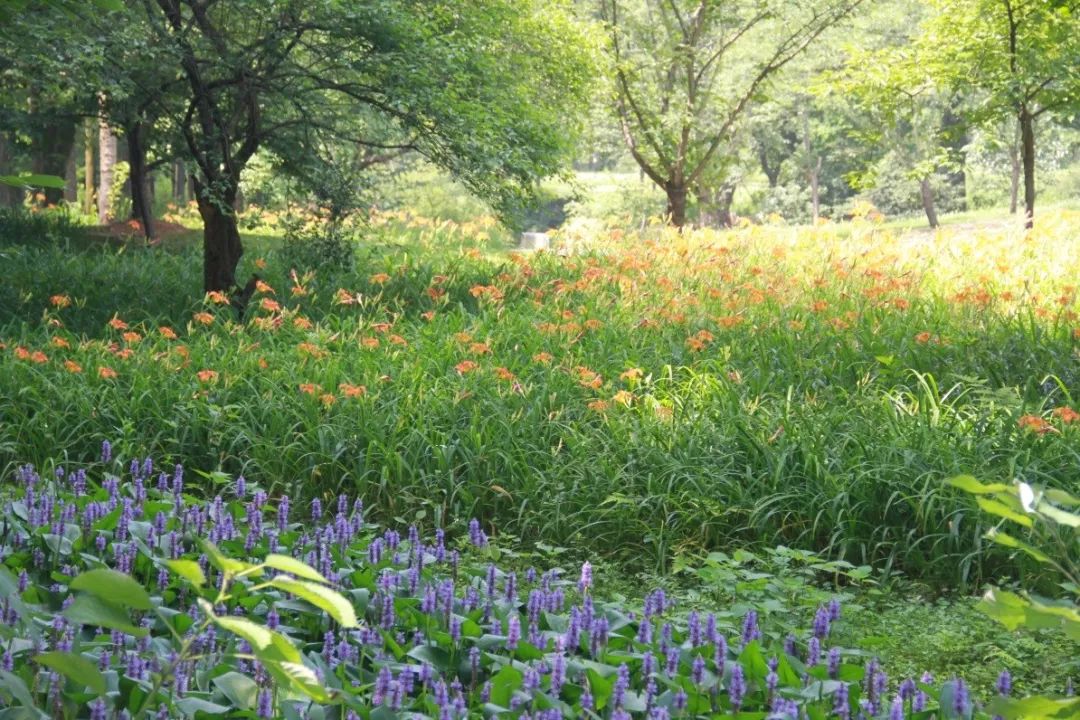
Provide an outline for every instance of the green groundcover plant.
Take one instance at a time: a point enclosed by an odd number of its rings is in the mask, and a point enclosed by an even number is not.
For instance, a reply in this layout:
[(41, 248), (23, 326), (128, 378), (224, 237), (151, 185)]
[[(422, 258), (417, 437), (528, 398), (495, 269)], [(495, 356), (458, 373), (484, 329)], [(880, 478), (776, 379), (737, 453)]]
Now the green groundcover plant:
[(185, 482), (183, 466), (158, 469), (150, 459), (124, 466), (105, 442), (100, 463), (42, 475), (23, 465), (3, 491), (4, 518), (0, 527), (0, 718), (91, 718), (254, 717), (372, 719), (419, 717), (606, 718), (736, 717), (745, 720), (768, 718), (964, 718), (1010, 715), (1065, 717), (1077, 710), (1077, 700), (1061, 698), (1034, 714), (1006, 702), (1012, 686), (1006, 672), (981, 701), (961, 678), (890, 678), (877, 661), (838, 646), (830, 639), (843, 611), (838, 600), (821, 604), (803, 632), (779, 633), (759, 624), (756, 611), (680, 611), (663, 591), (653, 591), (636, 607), (594, 596), (590, 564), (568, 577), (558, 569), (502, 569), (494, 562), (499, 556), (479, 522), (469, 523), (467, 536), (455, 541), (439, 530), (428, 540), (413, 526), (403, 533), (365, 522), (362, 502), (344, 496), (302, 508), (247, 481), (216, 475), (218, 494), (206, 499)]

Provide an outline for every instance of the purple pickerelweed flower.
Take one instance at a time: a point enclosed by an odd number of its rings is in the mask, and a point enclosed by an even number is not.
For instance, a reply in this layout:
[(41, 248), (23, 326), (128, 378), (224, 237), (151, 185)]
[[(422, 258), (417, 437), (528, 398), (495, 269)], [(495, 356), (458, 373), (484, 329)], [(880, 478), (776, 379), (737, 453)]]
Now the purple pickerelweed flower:
[(829, 619), (832, 622), (839, 620), (841, 616), (841, 605), (838, 599), (834, 598), (828, 603)]
[(1005, 697), (1011, 696), (1012, 686), (1012, 677), (1010, 671), (1006, 669), (1000, 673), (996, 682), (996, 690), (999, 695)]
[(487, 545), (488, 539), (481, 527), (479, 520), (473, 518), (469, 523), (469, 535), (471, 544), (475, 547), (483, 547)]
[(314, 522), (320, 522), (322, 515), (322, 504), (320, 498), (314, 498), (311, 503), (311, 517)]
[(104, 699), (99, 697), (90, 703), (90, 716), (91, 720), (106, 720), (107, 716), (107, 707)]
[(617, 708), (623, 706), (626, 693), (629, 689), (630, 685), (630, 674), (629, 667), (623, 662), (617, 670), (617, 676), (612, 690), (611, 701), (612, 706)]
[(797, 657), (796, 640), (794, 635), (789, 633), (784, 640), (784, 653), (789, 656), (793, 657)]
[(580, 577), (578, 585), (578, 590), (583, 593), (588, 592), (592, 585), (592, 565), (587, 561), (582, 564)]
[(830, 617), (828, 609), (824, 606), (820, 606), (815, 615), (813, 623), (813, 632), (814, 636), (820, 639), (824, 639), (829, 635), (830, 629)]
[(912, 703), (912, 710), (915, 712), (922, 712), (926, 709), (928, 698), (927, 694), (920, 690), (917, 690), (914, 695)]
[(965, 717), (970, 710), (970, 703), (969, 692), (967, 686), (962, 679), (958, 678), (955, 681), (955, 689), (953, 699), (953, 710), (958, 717)]
[(744, 619), (741, 639), (742, 643), (742, 648), (754, 641), (761, 638), (761, 633), (758, 627), (758, 616), (756, 610), (749, 610)]
[(112, 458), (112, 448), (111, 443), (107, 440), (103, 440), (101, 448), (101, 462), (106, 464), (110, 462)]
[(810, 667), (816, 667), (820, 662), (821, 651), (820, 642), (817, 637), (811, 637), (808, 642), (806, 664)]
[(692, 663), (691, 674), (691, 678), (695, 685), (701, 686), (703, 682), (706, 665), (704, 658), (699, 654), (695, 656), (695, 657)]
[(838, 648), (834, 647), (829, 650), (827, 657), (827, 668), (829, 677), (833, 679), (838, 678), (841, 661), (841, 656)]
[(898, 693), (894, 698), (891, 704), (889, 713), (888, 720), (903, 720), (904, 718), (903, 699)]
[(741, 707), (746, 691), (746, 684), (744, 672), (741, 664), (737, 663), (733, 665), (730, 678), (727, 689), (730, 702), (737, 713)]
[(850, 710), (848, 686), (845, 684), (840, 684), (837, 688), (834, 697), (833, 715), (834, 714), (843, 720), (850, 718)]
[(779, 676), (775, 670), (771, 670), (766, 677), (766, 685), (767, 693), (770, 698), (775, 694), (779, 683)]
[(698, 613), (692, 610), (688, 616), (687, 627), (687, 637), (692, 647), (699, 647), (702, 643), (702, 630)]
[(521, 637), (521, 630), (520, 621), (516, 613), (510, 615), (507, 626), (507, 631), (506, 648), (511, 651), (516, 650)]
[(728, 650), (727, 642), (724, 636), (720, 635), (717, 640), (714, 650), (714, 668), (718, 677), (722, 677), (724, 673), (725, 669)]
[(899, 696), (905, 701), (912, 699), (916, 690), (916, 686), (914, 680), (910, 678), (907, 678), (900, 683), (899, 688)]

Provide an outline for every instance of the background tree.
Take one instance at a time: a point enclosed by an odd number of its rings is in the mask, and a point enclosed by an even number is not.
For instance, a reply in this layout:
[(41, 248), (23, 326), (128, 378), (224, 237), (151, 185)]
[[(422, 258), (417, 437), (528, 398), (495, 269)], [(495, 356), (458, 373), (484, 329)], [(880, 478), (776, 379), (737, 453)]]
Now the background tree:
[(628, 149), (644, 173), (666, 192), (670, 222), (679, 227), (687, 221), (687, 195), (725, 154), (732, 151), (732, 137), (753, 102), (772, 77), (809, 47), (823, 32), (849, 15), (862, 0), (820, 0), (798, 3), (777, 0), (602, 0), (603, 18), (608, 26), (616, 80), (615, 104)]
[(292, 146), (292, 153), (303, 154), (315, 147), (318, 129), (363, 145), (365, 137), (348, 137), (356, 112), (374, 112), (389, 121), (399, 134), (394, 146), (414, 148), (504, 211), (527, 201), (538, 178), (559, 172), (574, 149), (579, 117), (587, 99), (591, 65), (587, 38), (563, 4), (540, 3), (536, 0), (505, 0), (446, 3), (403, 0), (345, 6), (333, 1), (209, 4), (195, 0), (141, 0), (152, 33), (175, 54), (190, 95), (178, 123), (196, 168), (196, 197), (204, 223), (204, 289), (225, 291), (235, 286), (235, 270), (243, 250), (233, 210), (243, 168), (260, 147), (271, 141)]
[(924, 25), (918, 44), (921, 69), (938, 80), (970, 95), (977, 93), (978, 104), (969, 116), (976, 122), (996, 122), (1005, 117), (1014, 117), (1018, 126), (1026, 228), (1033, 227), (1036, 196), (1036, 121), (1045, 116), (1066, 115), (1080, 107), (1080, 75), (1075, 71), (1080, 65), (1080, 0), (930, 0), (933, 13)]

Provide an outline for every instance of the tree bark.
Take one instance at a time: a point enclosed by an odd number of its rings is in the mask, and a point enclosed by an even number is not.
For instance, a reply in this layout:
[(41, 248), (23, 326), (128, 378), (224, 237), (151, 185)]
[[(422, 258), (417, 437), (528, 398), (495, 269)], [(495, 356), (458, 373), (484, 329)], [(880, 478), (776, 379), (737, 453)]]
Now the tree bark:
[(117, 152), (117, 139), (104, 119), (99, 122), (99, 130), (98, 141), (99, 145), (98, 180), (98, 195), (97, 199), (98, 219), (99, 224), (106, 225), (110, 219), (110, 197), (113, 181), (114, 168)]
[(811, 191), (812, 217), (814, 224), (818, 222), (820, 215), (820, 173), (822, 165), (822, 158), (813, 158), (809, 122), (809, 115), (805, 108), (801, 111), (803, 134), (803, 148), (806, 159), (806, 169)]
[(173, 200), (179, 206), (183, 206), (187, 204), (189, 197), (189, 181), (186, 169), (182, 161), (175, 160), (173, 170)]
[(84, 124), (84, 188), (83, 211), (86, 216), (94, 213), (94, 152), (95, 138), (93, 120), (88, 118)]
[(719, 189), (715, 189), (699, 186), (697, 196), (699, 212), (698, 221), (702, 227), (713, 226), (727, 228), (733, 226), (733, 217), (731, 213), (731, 207), (736, 186), (734, 182), (728, 181), (722, 184)]
[(688, 193), (685, 185), (672, 183), (667, 183), (665, 190), (668, 200), (668, 204), (666, 212), (669, 218), (669, 223), (681, 229), (686, 223), (687, 197)]
[(1033, 228), (1034, 222), (1034, 212), (1036, 196), (1035, 179), (1035, 150), (1034, 117), (1026, 105), (1021, 108), (1019, 119), (1021, 138), (1021, 155), (1023, 170), (1025, 218), (1025, 229), (1029, 230)]
[[(0, 208), (11, 207), (16, 207), (20, 202), (23, 197), (23, 191), (11, 186), (0, 184)], [(0, 174), (15, 174), (14, 168), (10, 166), (11, 161), (11, 157), (9, 153), (7, 135), (0, 131)]]
[(196, 194), (199, 210), (204, 223), (204, 288), (206, 292), (214, 291), (229, 292), (233, 290), (236, 284), (235, 277), (236, 268), (243, 253), (242, 245), (235, 214), (231, 209), (235, 199), (235, 190), (230, 191), (216, 202), (207, 193), (201, 182), (196, 179)]
[(923, 207), (929, 223), (930, 228), (935, 228), (939, 227), (939, 222), (935, 206), (933, 191), (929, 177), (923, 177), (920, 181), (920, 190)]
[[(40, 174), (46, 174), (66, 178), (68, 161), (74, 144), (75, 124), (59, 120), (42, 118), (44, 123), (36, 133), (32, 159), (32, 172)], [(46, 205), (58, 205), (64, 198), (66, 192), (66, 188), (44, 188), (39, 192), (43, 193)]]
[(152, 210), (149, 198), (145, 148), (143, 142), (144, 129), (141, 122), (135, 122), (127, 129), (126, 134), (130, 172), (130, 191), (132, 202), (132, 218), (140, 222), (145, 237), (148, 241), (153, 238), (153, 223)]
[(78, 188), (77, 143), (73, 142), (71, 146), (65, 168), (65, 177), (64, 202), (74, 205), (78, 200)]

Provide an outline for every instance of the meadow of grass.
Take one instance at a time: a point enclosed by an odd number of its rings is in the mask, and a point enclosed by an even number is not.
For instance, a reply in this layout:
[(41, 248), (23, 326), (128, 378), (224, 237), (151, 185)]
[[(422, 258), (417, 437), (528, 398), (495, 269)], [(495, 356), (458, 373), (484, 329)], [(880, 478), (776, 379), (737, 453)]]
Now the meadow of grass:
[(192, 468), (217, 469), (199, 480), (208, 494), (224, 478), (242, 474), (270, 491), (305, 499), (344, 491), (364, 497), (371, 517), (441, 527), (479, 516), (488, 530), (551, 546), (576, 547), (630, 564), (663, 570), (672, 557), (719, 548), (791, 545), (960, 589), (1009, 575), (1037, 585), (1022, 562), (986, 550), (984, 520), (942, 480), (960, 473), (1077, 489), (1080, 325), (1072, 270), (1080, 265), (1080, 213), (1057, 210), (1027, 238), (1008, 228), (900, 236), (871, 222), (803, 228), (747, 226), (729, 232), (607, 231), (577, 243), (574, 256), (510, 254), (492, 221), (439, 222), (398, 214), (378, 216), (365, 231), (351, 267), (294, 268), (273, 238), (253, 241), (241, 269), (266, 279), (244, 323), (221, 298), (199, 298), (199, 253), (192, 248), (72, 250), (36, 237), (0, 239), (0, 467), (7, 476), (17, 462), (90, 461), (107, 438), (123, 453), (176, 458)]

